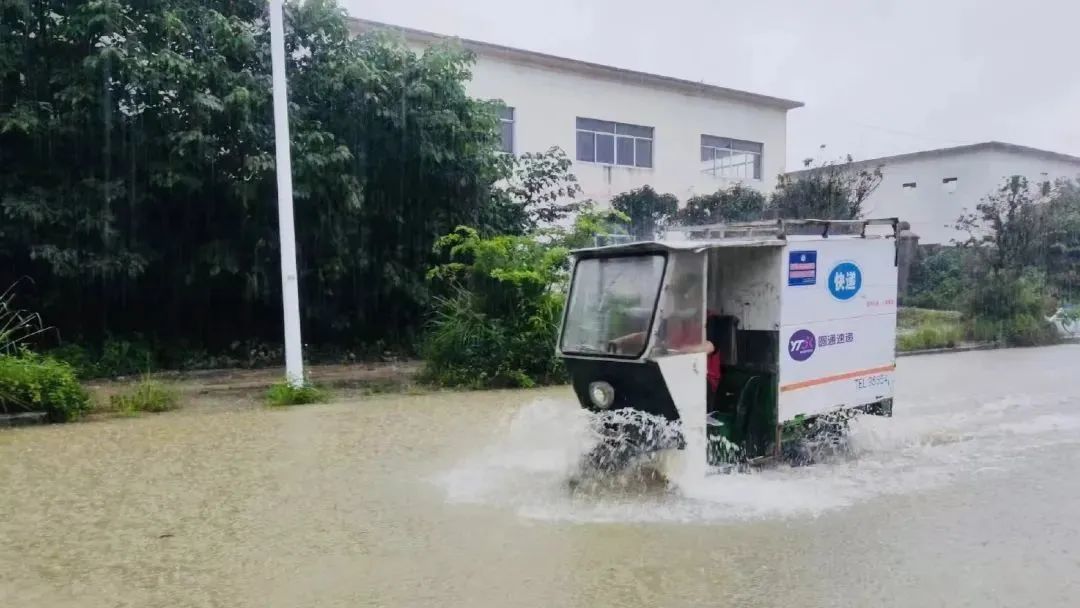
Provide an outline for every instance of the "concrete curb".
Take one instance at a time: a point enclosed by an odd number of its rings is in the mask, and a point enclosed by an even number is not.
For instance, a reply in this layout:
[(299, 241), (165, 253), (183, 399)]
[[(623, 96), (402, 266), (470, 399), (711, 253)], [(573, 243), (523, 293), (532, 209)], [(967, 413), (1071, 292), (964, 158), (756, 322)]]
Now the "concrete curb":
[(39, 424), (45, 424), (47, 421), (47, 412), (31, 411), (33, 412), (22, 412), (14, 414), (0, 414), (0, 428), (9, 427), (15, 427)]
[(955, 353), (989, 350), (994, 350), (1007, 347), (1002, 346), (995, 343), (980, 343), (978, 344), (971, 344), (949, 348), (929, 349), (910, 351), (898, 351), (895, 355), (899, 357), (929, 355)]
[[(1024, 347), (1016, 347), (1003, 345), (996, 343), (977, 343), (949, 348), (933, 349), (926, 349), (922, 350), (897, 352), (895, 356), (900, 357), (942, 354), (989, 350), (1019, 348), (1040, 348), (1043, 346)], [(1080, 338), (1067, 338), (1058, 343), (1045, 345), (1044, 346), (1055, 346), (1065, 344), (1080, 344)]]

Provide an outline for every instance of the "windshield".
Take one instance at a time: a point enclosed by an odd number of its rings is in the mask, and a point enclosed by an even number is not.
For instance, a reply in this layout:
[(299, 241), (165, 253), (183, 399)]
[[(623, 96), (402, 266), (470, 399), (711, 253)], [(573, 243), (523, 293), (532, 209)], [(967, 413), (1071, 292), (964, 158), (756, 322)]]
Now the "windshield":
[(665, 267), (665, 256), (655, 255), (582, 259), (576, 265), (561, 343), (562, 352), (585, 354), (606, 354), (624, 357), (639, 357), (644, 351)]

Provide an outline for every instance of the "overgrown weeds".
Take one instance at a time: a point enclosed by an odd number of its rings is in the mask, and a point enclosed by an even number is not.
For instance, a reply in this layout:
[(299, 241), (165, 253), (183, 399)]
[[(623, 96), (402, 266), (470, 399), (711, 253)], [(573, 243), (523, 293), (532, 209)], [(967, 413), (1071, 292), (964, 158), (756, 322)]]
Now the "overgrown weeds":
[(26, 347), (32, 339), (48, 330), (44, 325), (39, 314), (30, 311), (17, 308), (14, 303), (16, 282), (11, 285), (0, 294), (0, 355), (16, 356)]
[(141, 380), (133, 387), (123, 392), (111, 396), (109, 400), (110, 409), (118, 413), (126, 415), (133, 415), (143, 412), (157, 413), (177, 409), (179, 398), (177, 391), (171, 387), (151, 378), (149, 374), (145, 374)]
[(315, 385), (305, 381), (301, 386), (295, 386), (287, 382), (282, 382), (272, 385), (268, 391), (266, 397), (269, 404), (273, 406), (283, 406), (302, 405), (323, 402), (327, 399), (326, 391)]
[(436, 298), (433, 316), (429, 324), (422, 350), (425, 366), (421, 379), (442, 386), (469, 388), (525, 388), (562, 381), (566, 373), (553, 348), (564, 298), (561, 289), (565, 282), (566, 248), (539, 243), (531, 237), (481, 237), (475, 230), (460, 227), (456, 232), (440, 240), (438, 250), (447, 253), (449, 262), (432, 270), (430, 276), (445, 295)]

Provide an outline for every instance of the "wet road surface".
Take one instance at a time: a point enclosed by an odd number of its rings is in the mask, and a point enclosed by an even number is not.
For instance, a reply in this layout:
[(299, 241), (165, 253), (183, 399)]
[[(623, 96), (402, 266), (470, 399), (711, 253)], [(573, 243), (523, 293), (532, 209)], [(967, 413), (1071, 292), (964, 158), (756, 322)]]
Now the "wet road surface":
[(286, 409), (254, 407), (194, 408), (143, 418), (0, 431), (0, 606), (283, 606), (877, 606), (1080, 606), (1080, 345), (900, 359), (895, 418), (862, 418), (852, 430), (853, 455), (822, 465), (711, 477), (676, 487), (570, 493), (566, 477), (586, 441), (582, 417), (567, 388), (526, 391), (371, 397), (361, 400)]

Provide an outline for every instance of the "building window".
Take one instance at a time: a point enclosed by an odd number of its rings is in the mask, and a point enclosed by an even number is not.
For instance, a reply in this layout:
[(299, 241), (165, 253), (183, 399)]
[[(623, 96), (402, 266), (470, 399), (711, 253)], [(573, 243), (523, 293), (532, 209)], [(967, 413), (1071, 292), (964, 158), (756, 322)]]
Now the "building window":
[(576, 156), (579, 161), (647, 168), (653, 167), (653, 128), (649, 127), (578, 117), (576, 125)]
[(958, 178), (954, 177), (947, 177), (942, 179), (943, 189), (946, 192), (951, 194), (955, 192), (957, 187), (957, 182)]
[(514, 152), (515, 109), (513, 107), (503, 106), (499, 111), (501, 134), (501, 151), (511, 154), (515, 153)]
[(917, 186), (917, 182), (906, 182), (902, 184), (902, 188), (905, 189), (915, 189)]
[(716, 177), (750, 179), (761, 179), (762, 171), (763, 143), (754, 142), (702, 134), (700, 143), (702, 172)]

